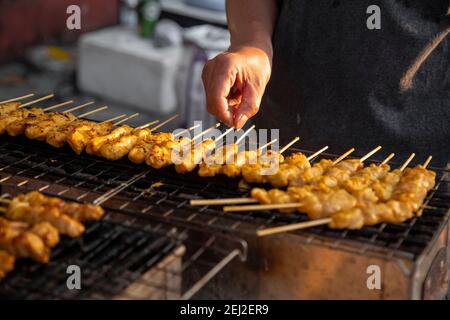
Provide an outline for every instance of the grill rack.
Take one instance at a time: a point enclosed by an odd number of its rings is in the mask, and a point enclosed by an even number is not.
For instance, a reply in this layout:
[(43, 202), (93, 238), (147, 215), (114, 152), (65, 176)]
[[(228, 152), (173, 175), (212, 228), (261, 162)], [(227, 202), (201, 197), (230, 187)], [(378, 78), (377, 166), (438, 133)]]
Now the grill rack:
[[(257, 229), (304, 221), (308, 218), (299, 214), (283, 214), (271, 211), (236, 213), (224, 213), (221, 207), (194, 207), (189, 205), (190, 199), (238, 197), (248, 195), (237, 189), (237, 180), (233, 181), (227, 178), (200, 178), (195, 174), (179, 175), (171, 168), (155, 170), (145, 166), (132, 165), (127, 160), (111, 162), (86, 155), (77, 156), (69, 149), (55, 149), (41, 143), (21, 138), (3, 137), (0, 143), (0, 183), (17, 184), (27, 180), (26, 186), (32, 189), (44, 188), (47, 193), (62, 196), (68, 199), (101, 203), (106, 208), (116, 210), (126, 215), (152, 221), (167, 222), (183, 228), (208, 230), (217, 234), (230, 234), (246, 236), (253, 236)], [(429, 167), (438, 173), (438, 183), (427, 197), (422, 216), (396, 225), (386, 223), (357, 230), (332, 230), (325, 227), (318, 227), (297, 232), (307, 237), (307, 242), (318, 241), (326, 245), (347, 250), (357, 251), (363, 254), (377, 254), (389, 257), (396, 256), (406, 257), (412, 260), (417, 259), (436, 239), (437, 234), (447, 225), (450, 212), (450, 187), (449, 170)], [(324, 157), (335, 157), (336, 155), (324, 152), (316, 161)], [(292, 149), (309, 154), (308, 150)]]

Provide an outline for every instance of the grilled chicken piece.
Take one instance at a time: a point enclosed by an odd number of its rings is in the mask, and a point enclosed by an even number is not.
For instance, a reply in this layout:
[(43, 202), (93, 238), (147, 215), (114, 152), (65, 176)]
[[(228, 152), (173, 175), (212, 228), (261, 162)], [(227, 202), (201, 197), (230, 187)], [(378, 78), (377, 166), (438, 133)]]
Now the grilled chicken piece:
[(104, 210), (99, 206), (88, 204), (81, 204), (74, 202), (67, 202), (59, 198), (46, 196), (39, 192), (34, 191), (18, 196), (17, 199), (25, 203), (29, 203), (33, 205), (42, 206), (55, 207), (59, 209), (61, 213), (69, 216), (79, 221), (89, 221), (100, 220), (104, 214)]
[(120, 138), (121, 136), (129, 134), (133, 131), (133, 128), (129, 126), (125, 125), (115, 129), (111, 132), (103, 136), (98, 136), (90, 140), (86, 147), (86, 151), (88, 154), (95, 155), (100, 155), (99, 152), (100, 148), (104, 145), (110, 143), (108, 142), (114, 141)]
[(10, 254), (6, 251), (0, 250), (0, 280), (4, 278), (6, 275), (8, 273), (14, 269), (15, 257)]
[(151, 135), (147, 137), (143, 140), (139, 142), (129, 151), (128, 155), (128, 159), (134, 163), (139, 164), (144, 163), (147, 156), (151, 147), (157, 144), (161, 144), (165, 142), (174, 140), (173, 134), (169, 133), (159, 132), (161, 133), (156, 133)]
[(146, 140), (151, 134), (151, 130), (147, 128), (143, 129), (136, 129), (132, 130), (129, 134), (125, 134), (121, 136), (116, 140), (109, 141), (109, 142), (101, 146), (99, 150), (99, 155), (106, 159), (114, 161), (114, 160), (118, 160), (125, 156), (139, 143)]
[(69, 113), (53, 113), (46, 117), (42, 121), (38, 121), (31, 124), (25, 124), (25, 134), (29, 139), (36, 140), (45, 141), (47, 137), (48, 132), (53, 128), (59, 126), (64, 126), (77, 119), (75, 116)]
[(46, 141), (49, 144), (54, 147), (59, 148), (63, 147), (66, 143), (70, 132), (78, 127), (85, 125), (95, 125), (96, 123), (86, 120), (78, 119), (73, 121), (68, 124), (60, 125), (53, 127), (47, 132)]
[(39, 236), (29, 231), (24, 231), (20, 228), (16, 228), (12, 226), (10, 221), (0, 217), (0, 249), (7, 251), (10, 254), (19, 258), (31, 258), (36, 261), (42, 263), (47, 263), (49, 260), (50, 250)]
[(170, 165), (174, 163), (172, 157), (173, 151), (177, 151), (179, 156), (183, 155), (182, 149), (186, 146), (191, 146), (191, 140), (185, 137), (176, 140), (168, 141), (159, 144), (155, 144), (151, 146), (149, 150), (145, 162), (150, 166), (156, 169), (159, 169)]
[(44, 113), (41, 109), (32, 109), (19, 109), (12, 112), (6, 115), (0, 117), (0, 134), (2, 134), (6, 131), (13, 136), (23, 133), (22, 131), (16, 135), (14, 131), (10, 131), (12, 127), (13, 129), (16, 123), (22, 123), (26, 119), (32, 119), (38, 117)]
[(175, 165), (176, 172), (184, 174), (185, 173), (192, 172), (202, 161), (204, 159), (209, 155), (211, 151), (215, 149), (215, 141), (211, 139), (206, 139), (196, 146), (187, 149), (187, 152), (183, 152), (183, 158), (181, 162), (176, 164)]
[(6, 103), (0, 104), (0, 117), (2, 117), (6, 115), (8, 115), (12, 112), (18, 109), (21, 105), (21, 103), (19, 102), (8, 102), (10, 103)]
[(61, 212), (61, 210), (54, 206), (40, 205), (29, 203), (23, 200), (23, 196), (20, 196), (13, 199), (9, 205), (5, 216), (12, 220), (26, 222), (32, 224), (37, 224), (43, 222), (48, 222), (52, 225), (62, 234), (72, 237), (78, 237), (84, 232), (85, 228), (80, 222)]
[(23, 232), (28, 231), (40, 237), (44, 242), (47, 247), (53, 248), (58, 243), (60, 239), (58, 230), (50, 224), (46, 222), (39, 223), (31, 226), (27, 223), (19, 221), (9, 221), (9, 226), (17, 231)]
[(103, 122), (105, 123), (94, 124), (84, 124), (71, 130), (67, 137), (67, 142), (74, 151), (78, 155), (82, 153), (86, 148), (88, 144), (93, 138), (106, 135), (110, 132), (113, 126), (113, 122)]

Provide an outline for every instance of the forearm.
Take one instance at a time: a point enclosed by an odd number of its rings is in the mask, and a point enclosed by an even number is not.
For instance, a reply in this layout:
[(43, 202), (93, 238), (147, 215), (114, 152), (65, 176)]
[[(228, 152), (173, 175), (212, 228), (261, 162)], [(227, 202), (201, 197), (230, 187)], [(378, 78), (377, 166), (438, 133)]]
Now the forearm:
[(227, 11), (228, 25), (231, 35), (231, 51), (238, 49), (244, 46), (251, 46), (262, 50), (266, 53), (270, 60), (272, 60), (273, 50), (271, 41), (278, 10), (276, 0), (227, 0)]

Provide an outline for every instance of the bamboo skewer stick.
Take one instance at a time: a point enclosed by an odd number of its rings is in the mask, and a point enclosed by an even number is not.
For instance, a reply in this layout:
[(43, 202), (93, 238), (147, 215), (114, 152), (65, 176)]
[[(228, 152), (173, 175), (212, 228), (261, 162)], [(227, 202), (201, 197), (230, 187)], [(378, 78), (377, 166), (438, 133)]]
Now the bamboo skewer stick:
[(344, 159), (349, 155), (355, 151), (355, 148), (352, 148), (350, 149), (335, 160), (334, 161), (332, 164), (333, 166), (340, 162)]
[[(153, 125), (158, 123), (159, 121), (160, 120), (156, 120), (152, 121), (148, 123), (138, 127), (135, 129), (139, 129), (138, 130), (147, 128)], [(153, 131), (152, 128), (151, 131)]]
[[(151, 131), (154, 131), (162, 127), (175, 119), (180, 115), (177, 114), (173, 116), (162, 122), (156, 126), (152, 128), (151, 127)], [(138, 129), (141, 129), (141, 127), (138, 127)]]
[(209, 205), (223, 205), (231, 203), (232, 204), (258, 203), (256, 202), (259, 202), (255, 199), (251, 198), (229, 198), (225, 199), (204, 199), (192, 200), (190, 201), (190, 205), (196, 206)]
[(426, 160), (423, 165), (424, 169), (425, 167), (425, 170), (431, 161), (433, 157), (430, 155)]
[(368, 153), (362, 157), (360, 158), (360, 162), (364, 162), (366, 160), (381, 149), (382, 148), (381, 146), (377, 146), (376, 148), (372, 150)]
[(70, 101), (66, 101), (49, 107), (43, 109), (43, 111), (47, 111), (62, 107), (73, 103), (74, 101), (72, 100), (68, 100)]
[(285, 152), (287, 150), (298, 141), (300, 140), (300, 137), (296, 136), (298, 137), (296, 137), (290, 142), (282, 148), (279, 152), (281, 154)]
[(395, 155), (395, 153), (391, 153), (386, 159), (382, 161), (380, 165), (383, 165), (388, 163)]
[(412, 153), (410, 156), (400, 168), (400, 171), (404, 171), (404, 170), (409, 164), (413, 159), (415, 157), (415, 153)]
[(273, 140), (258, 148), (259, 151), (263, 150), (267, 148), (279, 140), (277, 139), (273, 139)]
[(127, 116), (126, 114), (122, 114), (122, 115), (117, 116), (107, 120), (102, 121), (101, 124), (108, 122), (112, 122), (123, 118)]
[(258, 211), (265, 210), (282, 209), (297, 208), (301, 206), (303, 204), (299, 203), (283, 203), (279, 204), (258, 204), (254, 205), (236, 206), (225, 206), (222, 211), (228, 212), (249, 211), (257, 210)]
[(219, 136), (215, 138), (215, 141), (217, 141), (221, 139), (227, 135), (229, 135), (227, 134), (234, 130), (234, 128), (230, 128), (227, 130)]
[(47, 100), (55, 96), (53, 95), (55, 94), (52, 94), (45, 96), (31, 101), (21, 105), (18, 107), (21, 108), (26, 107), (42, 101)]
[(192, 141), (194, 141), (199, 138), (206, 134), (207, 133), (220, 126), (220, 123), (216, 123), (215, 125), (205, 130), (192, 138)]
[(195, 129), (196, 127), (197, 129), (200, 125), (201, 124), (196, 124), (198, 125), (195, 125), (189, 128), (185, 129), (178, 133), (174, 135), (174, 139), (175, 138), (185, 133)]
[(308, 157), (307, 158), (308, 161), (310, 161), (315, 158), (319, 155), (325, 151), (330, 147), (326, 146), (324, 147)]
[(277, 227), (270, 228), (259, 230), (255, 233), (260, 237), (280, 233), (286, 233), (284, 232), (299, 230), (317, 226), (330, 224), (331, 220), (330, 218), (326, 218), (322, 219), (314, 220), (293, 224)]
[(102, 111), (108, 109), (108, 106), (105, 106), (98, 108), (94, 110), (87, 112), (79, 116), (78, 117), (78, 118), (82, 118), (88, 116)]
[[(64, 114), (79, 110), (93, 104), (95, 102), (93, 101), (89, 102), (88, 102), (78, 106), (72, 108), (67, 110), (63, 111)], [(51, 110), (47, 108), (48, 110), (43, 109), (45, 110), (43, 111), (46, 111)], [(50, 108), (53, 109), (55, 108), (53, 107)]]
[(237, 145), (239, 145), (245, 138), (255, 127), (255, 125), (252, 125), (251, 127), (244, 132), (242, 136), (238, 138), (234, 144)]
[(139, 114), (140, 113), (136, 113), (134, 114), (133, 114), (115, 123), (114, 126), (117, 126), (133, 118), (138, 116)]
[(34, 93), (32, 93), (22, 96), (17, 97), (6, 100), (0, 101), (0, 104), (4, 104), (6, 103), (18, 101), (34, 96)]

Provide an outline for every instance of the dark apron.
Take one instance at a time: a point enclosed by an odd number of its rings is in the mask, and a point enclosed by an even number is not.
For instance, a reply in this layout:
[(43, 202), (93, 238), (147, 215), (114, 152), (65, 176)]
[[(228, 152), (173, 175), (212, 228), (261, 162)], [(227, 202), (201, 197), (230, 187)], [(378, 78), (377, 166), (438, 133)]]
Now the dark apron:
[[(441, 165), (450, 159), (450, 35), (443, 39), (428, 56), (414, 75), (411, 88), (402, 92), (400, 88), (401, 79), (431, 41), (449, 27), (448, 0), (373, 1), (317, 0), (281, 0), (279, 17), (273, 39), (274, 45), (274, 56), (272, 76), (264, 97), (259, 114), (255, 118), (255, 123), (261, 128), (279, 128), (281, 137), (284, 142), (299, 134), (302, 140), (298, 147), (316, 150), (325, 145), (330, 145), (330, 152), (339, 153), (353, 146), (361, 154), (381, 144), (385, 153), (379, 153), (378, 158), (395, 151), (399, 162), (411, 152), (417, 152), (417, 162), (422, 162), (430, 153), (435, 159), (431, 165)], [(370, 15), (366, 13), (367, 7), (374, 4), (381, 8), (381, 30), (368, 30), (366, 20)]]

